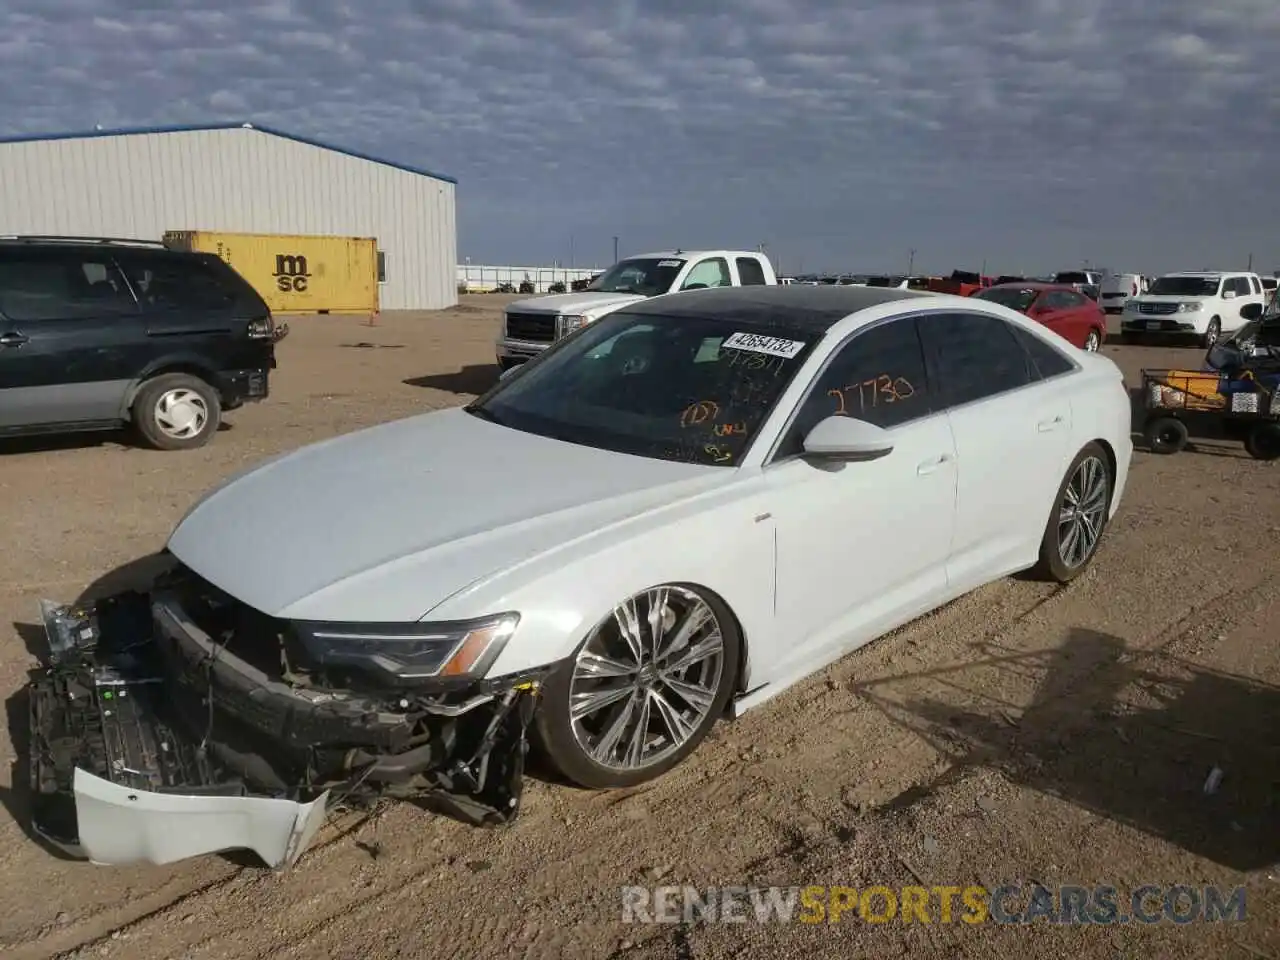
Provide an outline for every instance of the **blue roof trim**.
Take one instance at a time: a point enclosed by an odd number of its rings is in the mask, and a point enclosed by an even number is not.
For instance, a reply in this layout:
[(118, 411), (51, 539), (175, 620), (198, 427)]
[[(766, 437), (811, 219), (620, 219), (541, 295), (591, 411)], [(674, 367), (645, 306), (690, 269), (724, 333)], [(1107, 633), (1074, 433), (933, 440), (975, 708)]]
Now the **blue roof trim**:
[(289, 133), (270, 127), (245, 122), (160, 126), (95, 130), (78, 132), (8, 136), (0, 136), (0, 144), (101, 138), (118, 136), (215, 131), (237, 129), (248, 129), (355, 158), (457, 185), (456, 178), (429, 170), (378, 157), (317, 140)]

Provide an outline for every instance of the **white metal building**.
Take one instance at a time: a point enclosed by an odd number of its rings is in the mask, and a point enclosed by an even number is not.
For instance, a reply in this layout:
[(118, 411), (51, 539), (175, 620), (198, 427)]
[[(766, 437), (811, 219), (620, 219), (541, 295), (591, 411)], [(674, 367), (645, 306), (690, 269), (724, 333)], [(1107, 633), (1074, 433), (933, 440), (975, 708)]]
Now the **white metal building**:
[(167, 230), (200, 230), (250, 233), (377, 237), (385, 268), (379, 294), (381, 309), (439, 309), (457, 304), (456, 179), (251, 124), (225, 124), (194, 127), (167, 127), (0, 139), (0, 234), (100, 236), (159, 240)]

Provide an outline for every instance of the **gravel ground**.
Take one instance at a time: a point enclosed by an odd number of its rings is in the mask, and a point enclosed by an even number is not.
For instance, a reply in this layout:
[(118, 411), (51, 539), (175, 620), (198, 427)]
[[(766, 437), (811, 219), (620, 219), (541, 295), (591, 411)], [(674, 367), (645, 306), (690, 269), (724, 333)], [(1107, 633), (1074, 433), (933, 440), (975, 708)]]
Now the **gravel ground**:
[[(1137, 453), (1125, 502), (1090, 573), (1064, 590), (1014, 578), (994, 584), (846, 658), (732, 725), (721, 725), (694, 758), (655, 784), (628, 792), (590, 794), (534, 778), (522, 818), (510, 829), (480, 832), (401, 804), (335, 819), (295, 870), (281, 875), (216, 855), (164, 868), (101, 868), (57, 858), (25, 834), (19, 750), (26, 732), (21, 691), (39, 639), (35, 602), (128, 583), (200, 491), (264, 456), (359, 427), (461, 402), (493, 382), (492, 343), (502, 298), (476, 296), (445, 313), (384, 315), (375, 327), (353, 319), (302, 318), (282, 346), (271, 400), (228, 415), (230, 426), (203, 450), (181, 454), (150, 453), (111, 436), (0, 445), (0, 506), (10, 547), (0, 558), (0, 692), (9, 706), (0, 752), (0, 955), (13, 959), (64, 955), (131, 958), (636, 957), (924, 957), (957, 958), (1270, 957), (1280, 950), (1276, 785), (1280, 666), (1276, 643), (1280, 472), (1229, 444), (1209, 442), (1173, 458)], [(758, 924), (623, 924), (620, 887), (627, 885), (1025, 886), (1036, 882), (1134, 889), (1143, 884), (1246, 887), (1246, 922), (1103, 926), (914, 923)], [(1196, 349), (1107, 346), (1132, 380), (1141, 366), (1198, 364)], [(1201, 789), (1214, 766), (1224, 771), (1216, 794)], [(369, 473), (368, 497), (378, 497), (378, 475)]]

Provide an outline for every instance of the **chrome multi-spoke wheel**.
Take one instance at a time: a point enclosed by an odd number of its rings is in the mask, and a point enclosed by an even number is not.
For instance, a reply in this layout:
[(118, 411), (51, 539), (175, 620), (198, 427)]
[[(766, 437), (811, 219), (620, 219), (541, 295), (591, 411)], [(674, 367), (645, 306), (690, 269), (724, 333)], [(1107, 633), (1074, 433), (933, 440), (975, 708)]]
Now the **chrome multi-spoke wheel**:
[(1109, 518), (1115, 480), (1111, 453), (1101, 442), (1093, 441), (1086, 444), (1073, 459), (1055, 495), (1043, 533), (1035, 573), (1045, 579), (1064, 584), (1076, 578), (1086, 570), (1096, 553)]
[(1087, 336), (1083, 349), (1087, 352), (1099, 352), (1102, 340), (1101, 336), (1097, 330), (1091, 330)]
[(1063, 564), (1072, 569), (1082, 566), (1095, 552), (1102, 533), (1109, 501), (1109, 477), (1106, 465), (1096, 456), (1088, 456), (1078, 462), (1066, 485), (1058, 516), (1058, 552)]
[(718, 619), (710, 605), (692, 590), (674, 586), (656, 588), (616, 606), (610, 619), (597, 628), (577, 656), (572, 677), (570, 704), (574, 735), (582, 749), (597, 763), (613, 769), (637, 770), (659, 762), (685, 744), (708, 716), (719, 692), (724, 666), (724, 636)]
[(548, 684), (540, 713), (539, 732), (551, 760), (571, 779), (588, 786), (617, 786), (643, 782), (671, 767), (695, 748), (724, 710), (736, 678), (740, 644), (734, 622), (719, 601), (689, 585), (668, 584), (650, 588), (621, 602), (595, 627), (559, 676)]

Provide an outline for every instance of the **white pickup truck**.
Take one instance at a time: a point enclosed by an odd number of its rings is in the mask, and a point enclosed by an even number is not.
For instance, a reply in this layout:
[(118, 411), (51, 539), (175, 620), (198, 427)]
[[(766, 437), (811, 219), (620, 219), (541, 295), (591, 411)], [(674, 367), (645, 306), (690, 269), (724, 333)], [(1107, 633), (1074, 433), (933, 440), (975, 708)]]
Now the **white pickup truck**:
[(496, 343), (497, 362), (504, 371), (535, 356), (569, 333), (627, 304), (663, 294), (722, 286), (777, 285), (778, 281), (770, 261), (763, 253), (731, 250), (691, 251), (680, 250), (643, 254), (621, 260), (581, 291), (519, 300), (506, 307), (502, 331)]

